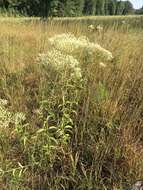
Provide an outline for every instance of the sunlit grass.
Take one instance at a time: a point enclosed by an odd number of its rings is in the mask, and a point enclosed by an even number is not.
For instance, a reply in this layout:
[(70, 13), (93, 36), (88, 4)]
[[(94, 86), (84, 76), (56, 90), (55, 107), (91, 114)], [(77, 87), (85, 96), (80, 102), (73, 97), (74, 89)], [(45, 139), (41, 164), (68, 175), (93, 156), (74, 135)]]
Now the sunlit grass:
[[(68, 18), (68, 22), (64, 22), (58, 18), (47, 22), (41, 20), (29, 18), (0, 18), (0, 98), (7, 100), (7, 104), (0, 106), (0, 118), (3, 118), (3, 124), (0, 128), (0, 189), (5, 190), (14, 190), (19, 189), (28, 190), (47, 189), (54, 190), (71, 189), (88, 190), (97, 189), (101, 190), (108, 189), (119, 189), (125, 184), (131, 184), (138, 179), (143, 178), (143, 122), (142, 118), (143, 106), (143, 53), (143, 32), (138, 21), (142, 17), (94, 17), (100, 20), (96, 23), (91, 23), (96, 25), (100, 23), (104, 27), (102, 32), (88, 30), (88, 19), (85, 25), (81, 20), (75, 23)], [(74, 80), (70, 75), (70, 69), (64, 65), (65, 67), (58, 71), (52, 65), (44, 64), (38, 59), (40, 53), (45, 55), (52, 50), (52, 46), (49, 42), (50, 37), (65, 33), (72, 33), (77, 39), (81, 36), (87, 36), (92, 43), (98, 43), (104, 48), (112, 52), (114, 58), (107, 63), (99, 59), (89, 62), (89, 55), (82, 54), (75, 58), (79, 61), (82, 74), (82, 79)], [(108, 27), (109, 18), (129, 19), (130, 26), (118, 22), (112, 25), (111, 22)], [(134, 27), (134, 20), (132, 25), (132, 18), (135, 18), (138, 25)], [(6, 119), (9, 113), (10, 120)], [(103, 18), (108, 21), (101, 22)], [(58, 58), (53, 56), (53, 61)], [(58, 51), (63, 50), (60, 47)]]

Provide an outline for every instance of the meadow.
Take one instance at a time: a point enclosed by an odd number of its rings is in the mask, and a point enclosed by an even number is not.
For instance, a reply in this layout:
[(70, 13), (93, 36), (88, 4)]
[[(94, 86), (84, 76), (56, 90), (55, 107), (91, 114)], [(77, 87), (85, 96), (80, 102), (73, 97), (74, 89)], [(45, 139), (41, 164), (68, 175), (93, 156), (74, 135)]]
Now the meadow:
[[(138, 180), (143, 178), (143, 17), (139, 16), (128, 16), (126, 17), (101, 17), (78, 19), (50, 19), (47, 21), (31, 18), (0, 18), (0, 190), (73, 190), (120, 190)], [(99, 24), (103, 27), (103, 31), (93, 30), (89, 30), (88, 26), (92, 24), (94, 26)]]

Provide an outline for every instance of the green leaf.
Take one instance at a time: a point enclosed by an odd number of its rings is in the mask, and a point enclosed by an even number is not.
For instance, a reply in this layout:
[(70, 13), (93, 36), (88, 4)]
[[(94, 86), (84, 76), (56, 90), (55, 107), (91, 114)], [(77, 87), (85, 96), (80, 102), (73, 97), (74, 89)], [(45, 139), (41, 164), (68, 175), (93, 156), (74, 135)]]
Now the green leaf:
[(45, 129), (43, 128), (41, 129), (40, 129), (35, 133), (39, 134), (45, 131)]
[(58, 127), (53, 126), (49, 127), (48, 131), (51, 133), (55, 133), (58, 129), (56, 128)]

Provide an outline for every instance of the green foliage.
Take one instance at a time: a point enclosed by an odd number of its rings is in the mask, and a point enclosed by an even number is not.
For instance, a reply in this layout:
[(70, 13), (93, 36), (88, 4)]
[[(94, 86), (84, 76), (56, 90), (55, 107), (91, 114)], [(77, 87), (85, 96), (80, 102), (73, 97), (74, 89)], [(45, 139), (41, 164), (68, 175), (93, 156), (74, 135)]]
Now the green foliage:
[(32, 16), (40, 16), (44, 17), (51, 16), (61, 16), (59, 17), (66, 16), (72, 16), (93, 15), (116, 15), (114, 14), (121, 15), (131, 14), (134, 12), (133, 5), (128, 1), (107, 0), (56, 0), (17, 0), (11, 1), (5, 0), (7, 1), (1, 1), (0, 3), (0, 7), (7, 10), (12, 9), (19, 12), (21, 14)]
[(95, 15), (96, 13), (96, 1), (98, 0), (90, 0), (92, 1), (85, 0), (84, 8), (83, 13), (86, 15)]
[[(38, 123), (40, 120), (40, 125), (34, 128), (28, 123), (25, 121), (27, 120), (24, 114), (20, 113), (17, 113), (13, 115), (5, 108), (5, 101), (1, 99), (0, 116), (3, 122), (0, 125), (1, 129), (0, 130), (1, 139), (0, 144), (1, 147), (0, 152), (0, 157), (4, 156), (3, 159), (9, 155), (7, 154), (16, 154), (13, 158), (9, 159), (7, 158), (8, 165), (5, 167), (6, 162), (2, 163), (2, 159), (1, 161), (0, 175), (2, 182), (5, 178), (7, 179), (8, 189), (24, 188), (24, 184), (23, 182), (27, 180), (25, 176), (29, 174), (34, 175), (40, 175), (44, 172), (48, 172), (53, 166), (56, 160), (58, 153), (62, 149), (66, 148), (70, 141), (73, 132), (74, 124), (73, 117), (76, 113), (77, 101), (74, 97), (73, 103), (72, 100), (66, 100), (66, 96), (63, 96), (61, 104), (57, 105), (59, 110), (57, 114), (55, 109), (53, 110), (50, 104), (50, 100), (45, 100), (41, 101), (39, 109), (36, 113), (36, 117), (38, 118)], [(66, 87), (66, 91), (75, 91), (74, 86), (67, 85), (70, 87)], [(15, 157), (19, 157), (18, 160), (14, 158)], [(25, 188), (28, 188), (28, 184), (27, 184)]]
[(116, 13), (116, 2), (113, 0), (109, 0), (108, 3), (109, 16), (110, 15), (115, 15)]
[(116, 14), (117, 15), (123, 15), (125, 7), (125, 3), (121, 1), (119, 1), (118, 3), (117, 1)]
[(125, 6), (123, 14), (125, 14), (123, 15), (132, 14), (134, 11), (132, 3), (129, 1), (125, 1)]
[(100, 84), (98, 84), (96, 92), (95, 91), (97, 102), (100, 103), (107, 100), (109, 94), (107, 89), (106, 89), (105, 85), (100, 82), (98, 83)]

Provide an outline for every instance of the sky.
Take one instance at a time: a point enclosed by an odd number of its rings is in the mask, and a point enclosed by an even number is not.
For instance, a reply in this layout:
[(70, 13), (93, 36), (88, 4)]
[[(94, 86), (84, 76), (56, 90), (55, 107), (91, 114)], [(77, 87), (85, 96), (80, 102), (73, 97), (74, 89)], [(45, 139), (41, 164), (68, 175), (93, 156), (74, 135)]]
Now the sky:
[(128, 1), (132, 2), (133, 5), (135, 9), (139, 9), (139, 8), (143, 7), (143, 0), (130, 0)]

